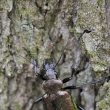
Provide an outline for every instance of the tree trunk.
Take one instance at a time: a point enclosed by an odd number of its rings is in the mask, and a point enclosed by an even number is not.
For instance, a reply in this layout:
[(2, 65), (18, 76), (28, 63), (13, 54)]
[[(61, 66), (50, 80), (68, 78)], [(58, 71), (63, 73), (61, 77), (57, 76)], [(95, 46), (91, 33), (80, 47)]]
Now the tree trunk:
[[(34, 74), (32, 61), (27, 52), (22, 48), (28, 49), (35, 58), (38, 66), (42, 68), (43, 59), (54, 58), (56, 64), (59, 59), (62, 54), (62, 56), (59, 63), (56, 68), (59, 78), (62, 79), (70, 76), (72, 72), (72, 67), (79, 71), (85, 69), (85, 70), (73, 75), (73, 79), (66, 85), (80, 85), (84, 83), (90, 82), (97, 79), (110, 75), (109, 69), (110, 61), (110, 0), (6, 0), (8, 1), (2, 0), (0, 2), (0, 56), (1, 54), (0, 61), (0, 110), (30, 110), (32, 105), (34, 101), (45, 93), (41, 86), (43, 82)], [(74, 99), (78, 105), (82, 105), (86, 110), (109, 110), (110, 106), (110, 81), (105, 81), (93, 87), (90, 86), (84, 87), (80, 90), (73, 90), (69, 91)], [(40, 102), (34, 105), (33, 110), (44, 110), (42, 102)], [(90, 31), (92, 32), (81, 34), (85, 31)], [(39, 73), (42, 70), (38, 69)]]

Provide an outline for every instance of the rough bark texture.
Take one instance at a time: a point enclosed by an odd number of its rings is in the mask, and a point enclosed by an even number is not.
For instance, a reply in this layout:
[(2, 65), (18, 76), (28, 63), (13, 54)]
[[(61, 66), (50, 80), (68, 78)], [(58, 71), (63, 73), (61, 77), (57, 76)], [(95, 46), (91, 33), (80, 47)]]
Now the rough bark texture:
[[(83, 68), (87, 65), (87, 69), (79, 74), (74, 74), (74, 79), (67, 84), (70, 85), (80, 85), (80, 84), (92, 81), (94, 79), (98, 79), (105, 76), (110, 75), (109, 70), (110, 66), (110, 0), (6, 0), (0, 0), (0, 56), (1, 54), (0, 61), (0, 110), (30, 110), (31, 107), (34, 100), (41, 96), (44, 92), (41, 86), (41, 80), (34, 75), (33, 71), (33, 67), (31, 59), (23, 49), (24, 47), (31, 51), (31, 52), (36, 59), (39, 66), (42, 66), (43, 60), (47, 58), (55, 58), (55, 64), (63, 53), (63, 55), (56, 69), (60, 78), (62, 79), (70, 75), (72, 71), (71, 67), (81, 70)], [(110, 82), (105, 82), (102, 86), (98, 85), (96, 88), (86, 87), (81, 90), (72, 90), (71, 94), (79, 105), (82, 104), (86, 110), (110, 110)], [(39, 103), (34, 106), (33, 110), (43, 110), (42, 103)], [(84, 30), (88, 30), (92, 33), (85, 33), (80, 39), (79, 37)]]

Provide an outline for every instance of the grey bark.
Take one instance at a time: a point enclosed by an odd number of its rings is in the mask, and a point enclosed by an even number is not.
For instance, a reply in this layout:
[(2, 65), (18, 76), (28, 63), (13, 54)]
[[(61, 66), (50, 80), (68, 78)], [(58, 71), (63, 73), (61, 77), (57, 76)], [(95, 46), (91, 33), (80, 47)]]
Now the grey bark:
[[(33, 71), (33, 66), (31, 58), (28, 55), (23, 49), (23, 47), (27, 48), (32, 54), (36, 59), (39, 66), (42, 68), (43, 60), (49, 58), (54, 58), (56, 64), (62, 54), (64, 54), (60, 61), (56, 69), (58, 73), (60, 79), (70, 76), (72, 71), (71, 68), (74, 68), (80, 70), (86, 67), (86, 70), (74, 75), (73, 79), (66, 85), (79, 85), (101, 78), (110, 74), (109, 67), (110, 69), (110, 1), (108, 0), (52, 0), (1, 0), (0, 3), (0, 56), (1, 54), (0, 61), (0, 110), (30, 110), (32, 104), (38, 97), (42, 96), (45, 92), (41, 87), (42, 81), (37, 77), (35, 75)], [(69, 91), (74, 98), (77, 104), (81, 105), (87, 110), (109, 110), (110, 106), (110, 82), (104, 81), (101, 86), (100, 84), (93, 87), (89, 86), (82, 88), (82, 90), (73, 90)], [(34, 106), (33, 110), (43, 110), (42, 101)], [(82, 37), (78, 38), (83, 32), (84, 30), (88, 30), (92, 33), (85, 33)]]

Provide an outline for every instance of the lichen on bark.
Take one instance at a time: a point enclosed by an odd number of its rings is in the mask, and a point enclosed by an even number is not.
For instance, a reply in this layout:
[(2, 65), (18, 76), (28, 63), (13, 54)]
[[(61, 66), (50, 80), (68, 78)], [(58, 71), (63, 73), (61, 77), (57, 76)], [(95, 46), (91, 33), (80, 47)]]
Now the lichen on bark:
[[(56, 0), (24, 0), (26, 1), (18, 0), (1, 0), (0, 3), (0, 54), (1, 55), (0, 60), (0, 97), (1, 98), (0, 105), (0, 110), (28, 110), (31, 108), (33, 101), (44, 93), (41, 87), (41, 81), (35, 75), (33, 71), (33, 67), (32, 60), (23, 48), (27, 48), (37, 60), (37, 63), (42, 69), (43, 59), (54, 58), (56, 64), (62, 54), (62, 58), (56, 68), (58, 72), (58, 76), (62, 79), (71, 75), (72, 71), (71, 68), (74, 68), (80, 70), (86, 66), (86, 70), (77, 74), (79, 75), (74, 74), (74, 79), (66, 85), (75, 85), (84, 83), (92, 81), (95, 77), (97, 79), (110, 74), (109, 68), (110, 60), (110, 13), (110, 4), (109, 0), (81, 0), (83, 1), (75, 0)], [(75, 100), (78, 104), (82, 104), (86, 110), (109, 110), (110, 106), (108, 103), (110, 95), (109, 92), (109, 88), (110, 82), (105, 82), (105, 84), (94, 89), (88, 86), (82, 89), (82, 93), (80, 90), (74, 90), (70, 91)], [(33, 110), (43, 110), (41, 103), (34, 106)], [(85, 30), (92, 31), (89, 33), (85, 33), (82, 37), (78, 38), (83, 32)]]

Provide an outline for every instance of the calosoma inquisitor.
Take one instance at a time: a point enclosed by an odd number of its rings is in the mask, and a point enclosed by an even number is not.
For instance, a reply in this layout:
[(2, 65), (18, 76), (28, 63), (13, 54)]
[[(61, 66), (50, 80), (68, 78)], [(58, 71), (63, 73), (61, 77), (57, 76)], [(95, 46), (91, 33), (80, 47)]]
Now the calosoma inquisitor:
[(67, 91), (64, 90), (69, 89), (78, 89), (90, 84), (94, 84), (98, 82), (102, 81), (109, 78), (110, 76), (105, 77), (101, 79), (93, 81), (94, 82), (90, 82), (79, 86), (69, 86), (62, 88), (63, 84), (71, 80), (73, 76), (73, 74), (78, 72), (80, 72), (74, 69), (73, 70), (71, 76), (66, 78), (62, 80), (60, 80), (57, 76), (57, 72), (55, 70), (56, 65), (54, 65), (54, 61), (50, 62), (47, 61), (49, 60), (44, 60), (43, 67), (44, 65), (43, 71), (44, 69), (45, 73), (44, 75), (37, 73), (37, 66), (35, 58), (31, 55), (30, 51), (28, 51), (28, 50), (24, 48), (33, 60), (34, 68), (35, 75), (39, 77), (42, 81), (43, 80), (42, 88), (46, 91), (46, 94), (45, 94), (36, 100), (33, 104), (31, 110), (32, 110), (33, 107), (35, 103), (38, 103), (39, 101), (43, 101), (46, 110), (84, 110), (84, 108), (81, 108), (83, 107), (77, 105), (76, 103), (72, 101), (71, 97)]

